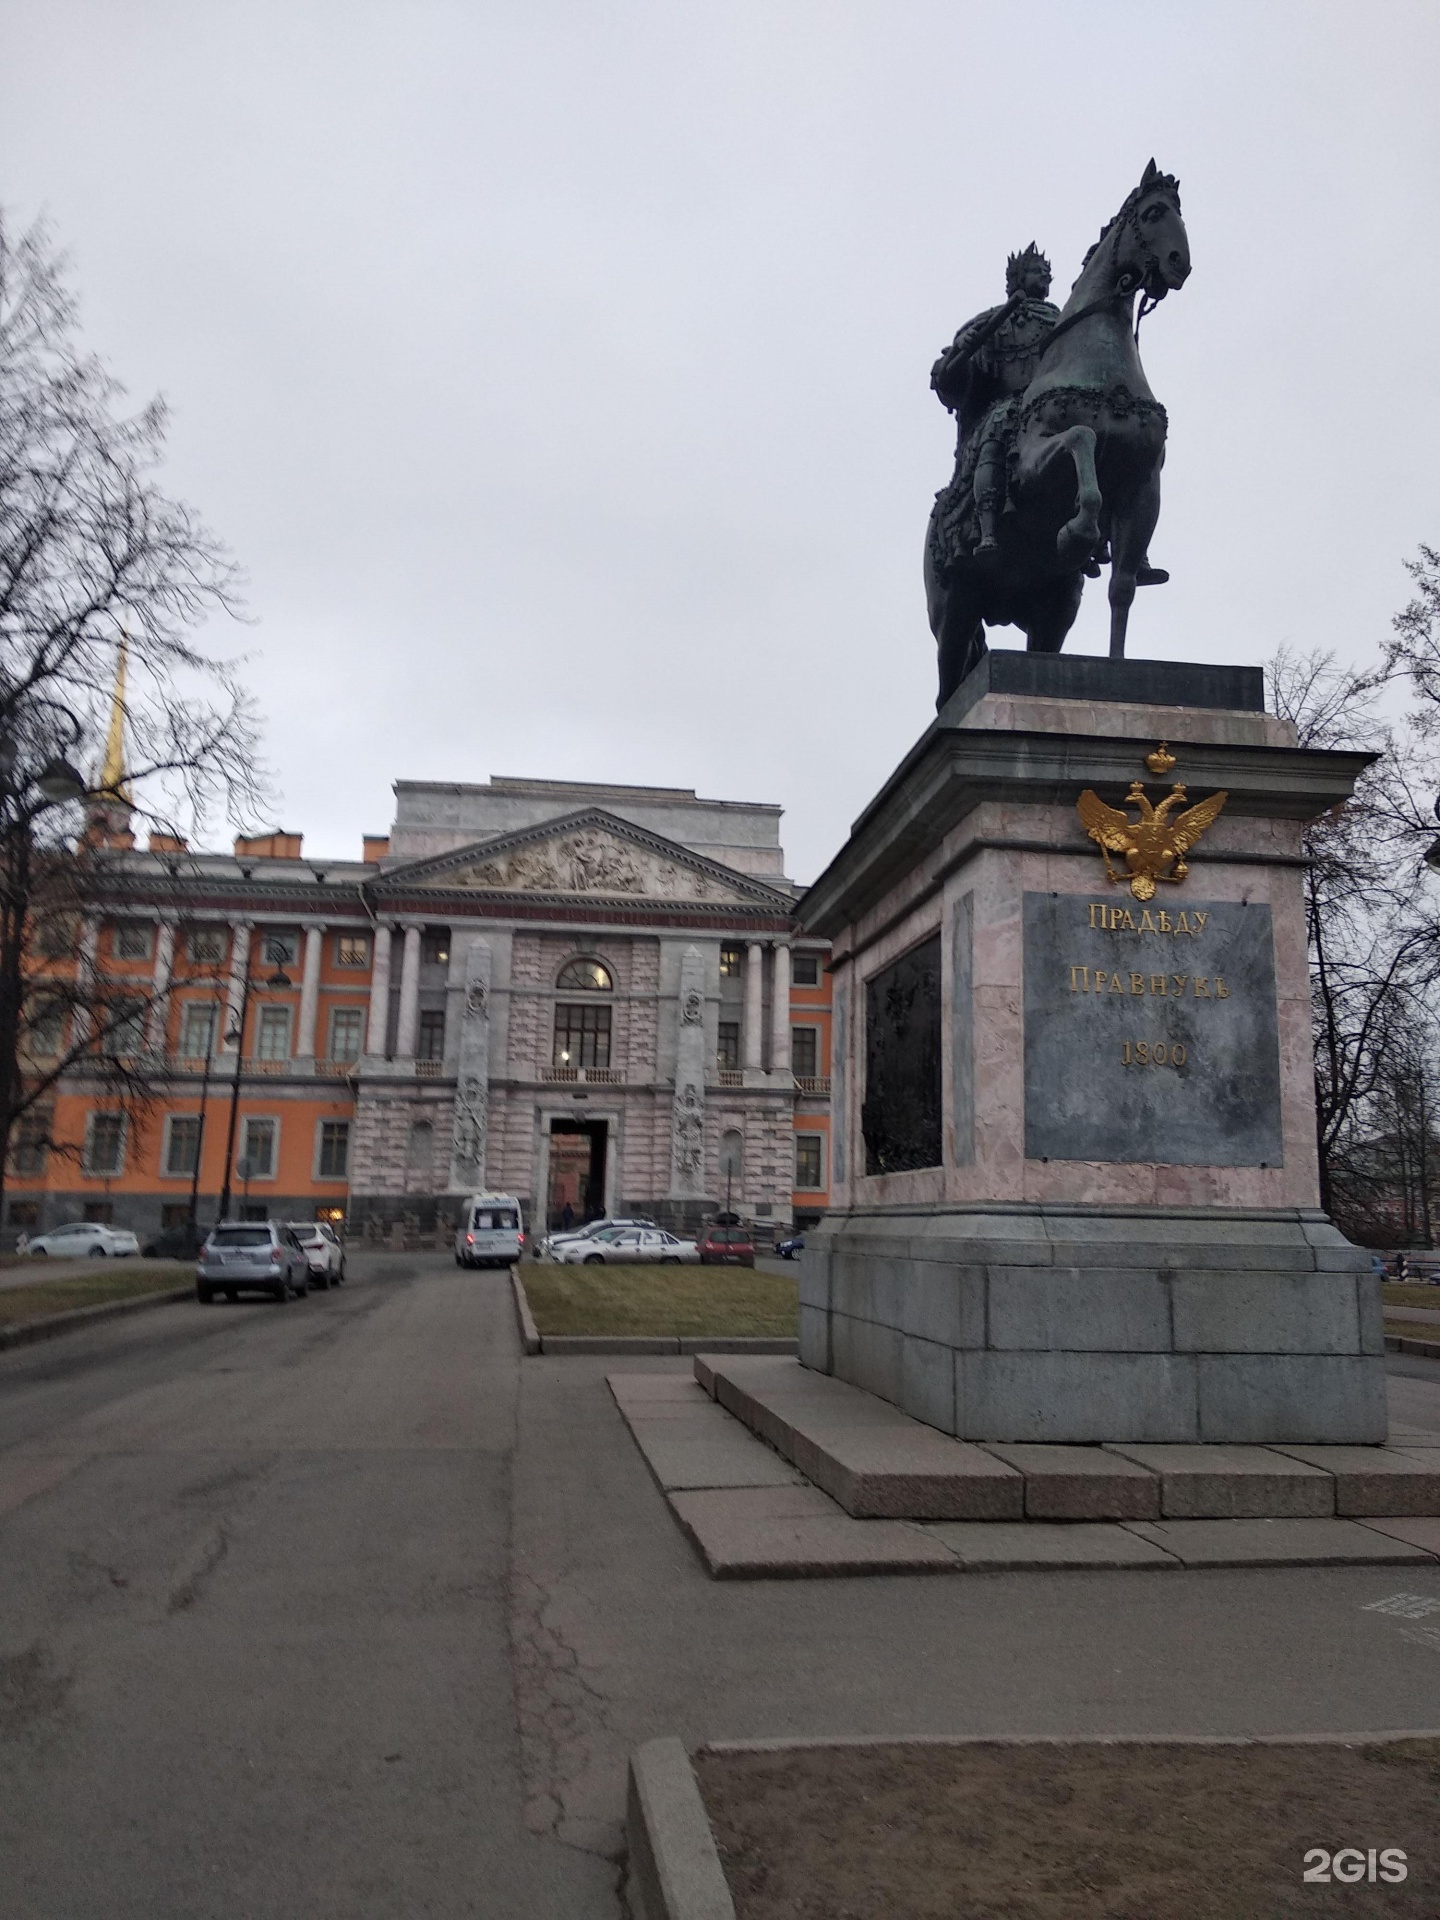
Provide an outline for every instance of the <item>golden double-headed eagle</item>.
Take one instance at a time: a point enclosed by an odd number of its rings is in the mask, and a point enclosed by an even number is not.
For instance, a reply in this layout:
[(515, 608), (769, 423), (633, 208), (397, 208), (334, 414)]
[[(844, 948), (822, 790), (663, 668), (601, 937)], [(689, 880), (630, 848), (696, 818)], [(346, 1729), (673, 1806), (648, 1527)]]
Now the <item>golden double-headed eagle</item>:
[(1112, 884), (1128, 876), (1111, 867), (1112, 853), (1124, 859), (1133, 896), (1142, 903), (1155, 897), (1158, 881), (1181, 883), (1189, 870), (1184, 857), (1219, 816), (1229, 796), (1221, 791), (1177, 814), (1172, 811), (1187, 801), (1186, 786), (1176, 783), (1157, 808), (1150, 803), (1139, 780), (1131, 784), (1126, 804), (1139, 808), (1140, 819), (1132, 822), (1126, 813), (1103, 802), (1093, 790), (1082, 791), (1076, 808), (1090, 838), (1099, 845)]

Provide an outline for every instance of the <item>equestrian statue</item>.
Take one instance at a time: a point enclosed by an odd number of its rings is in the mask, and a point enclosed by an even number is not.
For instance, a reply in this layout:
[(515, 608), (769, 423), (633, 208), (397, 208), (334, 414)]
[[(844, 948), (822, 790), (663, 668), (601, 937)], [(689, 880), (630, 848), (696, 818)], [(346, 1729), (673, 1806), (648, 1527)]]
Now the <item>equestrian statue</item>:
[(1029, 650), (1058, 652), (1078, 613), (1085, 580), (1110, 563), (1110, 657), (1123, 658), (1129, 611), (1137, 585), (1162, 584), (1169, 576), (1149, 561), (1148, 547), (1157, 522), (1168, 419), (1146, 381), (1137, 350), (1139, 320), (1190, 275), (1190, 258), (1176, 178), (1159, 173), (1152, 158), (1140, 182), (1090, 249), (1063, 311), (1049, 302), (1051, 264), (1033, 243), (1007, 263), (1007, 302), (970, 320), (933, 366), (931, 385), (958, 422), (955, 477), (937, 496), (926, 538), (925, 579), (930, 620), (939, 651), (939, 707), (986, 652), (985, 626), (1015, 624), (1025, 632)]

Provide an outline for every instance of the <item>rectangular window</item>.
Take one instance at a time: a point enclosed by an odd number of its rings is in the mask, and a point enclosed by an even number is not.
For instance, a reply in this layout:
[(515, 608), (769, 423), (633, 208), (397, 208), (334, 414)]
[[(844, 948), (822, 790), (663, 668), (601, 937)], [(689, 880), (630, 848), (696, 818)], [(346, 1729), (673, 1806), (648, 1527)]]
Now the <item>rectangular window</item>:
[(131, 1058), (143, 1051), (146, 1004), (139, 1001), (118, 1001), (110, 1004), (102, 1014), (104, 1025), (101, 1042), (102, 1051), (111, 1058)]
[(363, 1035), (364, 1011), (358, 1008), (345, 1007), (335, 1009), (331, 1014), (330, 1037), (330, 1058), (337, 1062), (354, 1062), (360, 1058), (363, 1050)]
[(79, 936), (79, 925), (75, 916), (63, 913), (51, 913), (39, 920), (36, 937), (40, 953), (44, 958), (59, 959), (72, 957), (77, 951)]
[(417, 1058), (429, 1061), (443, 1060), (445, 1047), (445, 1014), (443, 1010), (430, 1011), (420, 1011), (417, 1047)]
[(32, 1114), (24, 1117), (18, 1122), (12, 1136), (11, 1169), (19, 1177), (38, 1177), (45, 1172), (49, 1140), (50, 1116), (45, 1114)]
[(340, 968), (367, 968), (370, 961), (370, 943), (368, 935), (357, 933), (340, 933), (335, 938), (335, 963)]
[(190, 1210), (188, 1202), (164, 1203), (161, 1208), (161, 1229), (168, 1229), (185, 1226), (190, 1222)]
[(819, 985), (819, 957), (812, 954), (793, 954), (792, 959), (792, 983), (798, 986), (813, 987)]
[(421, 954), (422, 962), (429, 965), (448, 964), (450, 956), (450, 938), (449, 929), (430, 928), (424, 930), (422, 935)]
[(121, 1114), (97, 1112), (89, 1115), (84, 1154), (84, 1172), (97, 1177), (115, 1177), (123, 1170), (125, 1142), (125, 1119)]
[(793, 1027), (791, 1033), (792, 1072), (801, 1079), (816, 1077), (820, 1071), (818, 1063), (818, 1030), (813, 1027)]
[(795, 1143), (796, 1156), (795, 1175), (795, 1188), (805, 1190), (819, 1190), (824, 1188), (824, 1135), (797, 1135)]
[(202, 1061), (212, 1050), (216, 1029), (217, 1009), (213, 1002), (190, 1002), (185, 1005), (182, 1016), (180, 1053), (182, 1058)]
[(262, 936), (262, 953), (265, 964), (272, 967), (284, 967), (296, 964), (299, 957), (299, 932), (292, 930), (264, 929)]
[(256, 1032), (256, 1058), (263, 1060), (284, 1060), (290, 1058), (291, 1010), (288, 1006), (267, 1006), (260, 1009)]
[(96, 1200), (84, 1202), (83, 1215), (86, 1223), (112, 1224), (114, 1213), (113, 1202)]
[(731, 1071), (738, 1070), (740, 1065), (740, 1027), (738, 1022), (721, 1021), (718, 1026), (717, 1061), (720, 1070)]
[(116, 958), (126, 960), (149, 960), (152, 950), (152, 926), (143, 922), (124, 921), (116, 924), (112, 932), (112, 950)]
[(176, 1176), (191, 1175), (195, 1171), (200, 1139), (200, 1122), (198, 1117), (174, 1115), (168, 1118), (165, 1147), (164, 1170), (167, 1175)]
[(325, 1179), (344, 1179), (348, 1170), (349, 1121), (321, 1121), (319, 1131), (317, 1177)]
[(8, 1221), (10, 1225), (22, 1228), (32, 1228), (38, 1225), (39, 1217), (39, 1203), (32, 1201), (14, 1201), (8, 1205)]
[(608, 1069), (610, 1062), (611, 1025), (611, 1007), (599, 1005), (561, 1005), (556, 1006), (553, 1063), (558, 1067)]
[(225, 961), (228, 943), (226, 930), (218, 926), (197, 926), (190, 929), (187, 936), (187, 954), (192, 965), (200, 967), (217, 966)]
[(66, 1024), (66, 1011), (64, 1005), (51, 1002), (39, 1006), (33, 1011), (28, 1037), (28, 1050), (35, 1057), (48, 1059), (57, 1057), (61, 1051)]
[(722, 978), (738, 978), (742, 975), (744, 960), (744, 951), (742, 947), (728, 944), (722, 946), (720, 952), (720, 974)]
[(247, 1118), (244, 1123), (241, 1153), (241, 1165), (236, 1168), (242, 1179), (273, 1178), (275, 1170), (277, 1123), (272, 1119)]

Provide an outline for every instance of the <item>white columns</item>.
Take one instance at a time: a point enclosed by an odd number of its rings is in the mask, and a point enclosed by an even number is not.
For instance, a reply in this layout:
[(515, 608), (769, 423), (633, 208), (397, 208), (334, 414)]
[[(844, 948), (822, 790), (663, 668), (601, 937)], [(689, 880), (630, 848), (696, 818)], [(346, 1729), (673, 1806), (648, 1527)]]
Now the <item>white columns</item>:
[(319, 980), (324, 932), (318, 925), (306, 928), (299, 1016), (299, 1031), (295, 1053), (302, 1058), (314, 1058), (318, 1002)]
[(763, 943), (752, 942), (748, 944), (744, 985), (744, 1004), (743, 1065), (746, 1070), (758, 1070), (762, 1067), (763, 989)]
[(791, 958), (789, 945), (777, 942), (774, 947), (774, 971), (772, 983), (772, 1017), (771, 1070), (775, 1072), (791, 1072), (790, 988)]
[(239, 1034), (233, 1044), (226, 1038), (233, 1028), (237, 1028), (244, 999), (244, 980), (248, 966), (253, 923), (246, 918), (233, 923), (224, 1036), (219, 1051), (240, 1052), (243, 1048), (243, 1034)]
[(87, 1003), (94, 998), (96, 980), (95, 960), (98, 948), (100, 924), (97, 914), (86, 912), (82, 921), (77, 960), (77, 979), (81, 1000), (72, 1014), (70, 1043), (72, 1047), (84, 1046), (93, 1028), (91, 1006)]
[(396, 1047), (396, 1058), (413, 1059), (416, 1049), (421, 941), (421, 930), (417, 925), (405, 928)]
[(147, 1022), (147, 1047), (151, 1052), (160, 1053), (166, 1050), (168, 1015), (176, 929), (173, 919), (162, 919), (158, 927), (152, 979), (152, 997)]
[(374, 930), (374, 948), (368, 1030), (367, 1051), (370, 1055), (383, 1058), (387, 1048), (390, 986), (393, 929), (387, 924), (377, 924)]

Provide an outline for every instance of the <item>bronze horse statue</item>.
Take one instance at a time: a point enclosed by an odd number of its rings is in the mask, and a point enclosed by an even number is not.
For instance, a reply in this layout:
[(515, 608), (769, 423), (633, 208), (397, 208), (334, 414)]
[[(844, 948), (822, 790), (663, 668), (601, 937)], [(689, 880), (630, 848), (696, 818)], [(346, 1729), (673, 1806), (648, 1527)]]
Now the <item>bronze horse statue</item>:
[(1038, 363), (1008, 426), (1008, 492), (995, 536), (981, 553), (973, 503), (950, 489), (938, 496), (926, 542), (925, 579), (931, 626), (938, 644), (940, 707), (986, 651), (984, 626), (1014, 624), (1024, 630), (1030, 651), (1058, 652), (1077, 617), (1086, 575), (1097, 576), (1109, 546), (1110, 657), (1123, 658), (1128, 617), (1137, 584), (1162, 583), (1168, 576), (1148, 564), (1148, 545), (1158, 518), (1167, 421), (1145, 378), (1138, 352), (1134, 302), (1141, 296), (1140, 318), (1190, 275), (1190, 259), (1176, 179), (1158, 172), (1154, 161), (1090, 250), (1063, 311), (1038, 350)]

